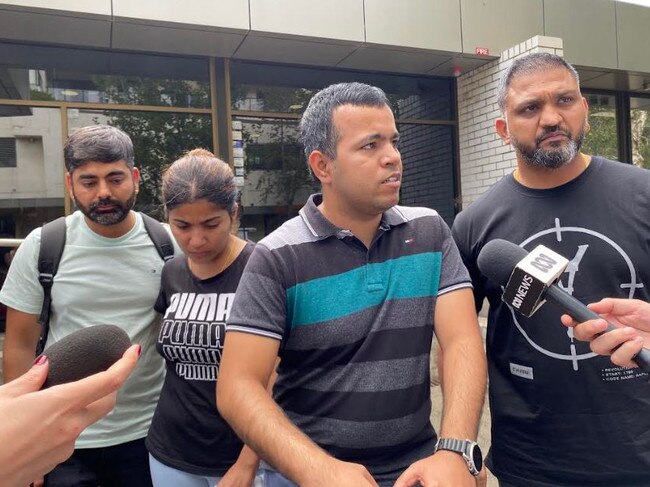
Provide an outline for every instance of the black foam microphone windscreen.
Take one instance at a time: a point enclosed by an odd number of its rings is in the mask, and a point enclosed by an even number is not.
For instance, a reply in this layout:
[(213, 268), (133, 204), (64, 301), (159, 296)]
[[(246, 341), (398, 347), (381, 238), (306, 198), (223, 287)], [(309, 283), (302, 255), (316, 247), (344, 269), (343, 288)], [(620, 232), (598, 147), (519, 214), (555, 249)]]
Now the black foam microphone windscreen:
[(513, 271), (520, 261), (525, 258), (528, 254), (525, 249), (505, 240), (499, 239), (495, 239), (486, 243), (481, 250), (477, 259), (477, 265), (483, 274), (495, 283), (505, 286), (508, 282)]
[(48, 376), (43, 386), (45, 388), (64, 383), (75, 381), (106, 370), (122, 357), (125, 351), (131, 346), (131, 342), (126, 332), (120, 327), (113, 325), (95, 325), (73, 332), (46, 348), (43, 354), (47, 356), (49, 364)]

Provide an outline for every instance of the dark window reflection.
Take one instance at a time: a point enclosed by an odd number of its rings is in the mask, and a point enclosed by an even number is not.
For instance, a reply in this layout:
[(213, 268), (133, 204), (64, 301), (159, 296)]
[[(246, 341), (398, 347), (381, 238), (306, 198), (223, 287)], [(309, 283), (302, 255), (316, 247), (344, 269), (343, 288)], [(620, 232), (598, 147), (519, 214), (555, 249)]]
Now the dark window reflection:
[(15, 137), (4, 137), (0, 136), (0, 168), (5, 167), (16, 167), (17, 163), (16, 148), (16, 141)]
[(400, 133), (400, 147), (404, 168), (400, 204), (410, 206), (417, 206), (433, 208), (443, 217), (448, 224), (452, 223), (455, 214), (454, 185), (454, 155), (453, 132), (451, 127), (445, 126), (406, 124), (399, 124), (398, 129)]
[(302, 113), (315, 92), (333, 83), (356, 81), (378, 86), (386, 92), (397, 118), (429, 119), (448, 120), (452, 119), (451, 96), (451, 83), (448, 79), (416, 77), (338, 70), (266, 65), (234, 61), (231, 65), (231, 89), (232, 109), (237, 110), (289, 113)]
[(247, 170), (282, 170), (287, 171), (298, 170), (302, 175), (306, 175), (306, 166), (301, 145), (298, 141), (297, 120), (238, 118), (242, 123), (242, 137), (244, 142), (245, 166)]
[(140, 190), (136, 203), (136, 208), (160, 219), (163, 218), (160, 196), (160, 186), (162, 170), (185, 152), (195, 148), (205, 148), (212, 151), (211, 120), (209, 115), (178, 114), (132, 111), (119, 111), (69, 110), (68, 114), (70, 134), (76, 128), (99, 123), (118, 127), (126, 132), (133, 141), (135, 156), (135, 165), (140, 169), (141, 175)]
[[(243, 217), (242, 232), (244, 236), (257, 240), (268, 234), (288, 218), (295, 215), (309, 193), (318, 187), (311, 182), (296, 134), (297, 118), (280, 119), (285, 114), (298, 115), (303, 112), (312, 96), (319, 90), (333, 83), (352, 81), (362, 82), (380, 87), (385, 91), (398, 120), (452, 121), (454, 116), (452, 108), (452, 80), (447, 79), (261, 64), (233, 60), (231, 64), (231, 103), (235, 114), (234, 121), (242, 123), (242, 143), (244, 153), (240, 154), (245, 171), (242, 198)], [(454, 215), (454, 147), (452, 126), (401, 123), (399, 127), (402, 137), (402, 152), (406, 167), (402, 195), (402, 204), (434, 207), (450, 224)], [(259, 118), (249, 117), (250, 112), (259, 112)]]
[(205, 108), (210, 107), (208, 65), (206, 59), (179, 58), (175, 57), (38, 46), (30, 46), (0, 43), (0, 98), (100, 103), (106, 103)]

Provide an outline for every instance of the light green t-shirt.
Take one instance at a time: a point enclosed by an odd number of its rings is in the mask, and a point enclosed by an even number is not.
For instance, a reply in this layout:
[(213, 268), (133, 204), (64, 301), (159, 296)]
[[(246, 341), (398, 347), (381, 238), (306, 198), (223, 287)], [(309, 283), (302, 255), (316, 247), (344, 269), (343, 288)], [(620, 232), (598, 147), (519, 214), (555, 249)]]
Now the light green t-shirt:
[[(156, 350), (159, 317), (153, 307), (159, 292), (163, 262), (145, 230), (141, 215), (137, 214), (136, 225), (125, 235), (118, 238), (106, 238), (96, 234), (86, 224), (83, 214), (79, 210), (66, 218), (67, 231), (66, 243), (53, 286), (50, 329), (46, 347), (75, 331), (96, 324), (114, 324), (124, 328), (132, 342), (142, 345), (142, 353), (137, 367), (118, 394), (117, 403), (113, 411), (83, 432), (77, 441), (76, 448), (94, 448), (115, 445), (145, 437), (155, 409), (164, 376), (163, 360)], [(9, 307), (29, 314), (40, 314), (44, 292), (38, 280), (37, 264), (41, 233), (39, 228), (29, 234), (16, 253), (0, 295), (0, 301)]]

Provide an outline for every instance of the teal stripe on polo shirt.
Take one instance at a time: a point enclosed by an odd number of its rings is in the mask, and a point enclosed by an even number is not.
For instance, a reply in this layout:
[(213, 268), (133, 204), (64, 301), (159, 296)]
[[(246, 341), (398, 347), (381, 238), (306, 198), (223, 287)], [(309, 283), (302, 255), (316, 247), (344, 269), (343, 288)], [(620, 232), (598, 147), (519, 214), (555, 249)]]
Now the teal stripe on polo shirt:
[(366, 265), (343, 273), (316, 279), (287, 288), (287, 306), (292, 328), (334, 320), (363, 310), (389, 300), (435, 296), (438, 291), (442, 258), (442, 252), (426, 252)]

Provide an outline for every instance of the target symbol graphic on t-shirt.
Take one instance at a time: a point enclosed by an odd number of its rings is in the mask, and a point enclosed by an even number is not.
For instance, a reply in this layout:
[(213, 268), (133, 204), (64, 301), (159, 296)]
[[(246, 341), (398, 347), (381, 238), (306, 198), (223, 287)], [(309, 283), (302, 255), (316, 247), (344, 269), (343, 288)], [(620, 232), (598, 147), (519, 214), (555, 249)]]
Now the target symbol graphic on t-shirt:
[[(561, 225), (559, 218), (555, 218), (555, 227), (538, 232), (525, 240), (519, 245), (529, 251), (540, 244), (556, 249), (561, 241), (563, 249), (574, 249), (572, 255), (564, 255), (570, 262), (557, 284), (566, 292), (586, 303), (596, 301), (604, 297), (602, 285), (589, 286), (594, 283), (611, 282), (614, 278), (618, 287), (628, 292), (626, 297), (633, 298), (637, 289), (644, 287), (643, 283), (638, 282), (635, 268), (631, 260), (622, 247), (604, 234), (586, 228)], [(514, 310), (510, 307), (515, 325), (526, 340), (534, 349), (552, 358), (571, 362), (574, 371), (578, 371), (579, 361), (596, 356), (585, 343), (576, 341), (571, 328), (567, 329), (559, 323), (557, 310), (544, 305), (527, 323), (526, 327), (522, 326)], [(618, 275), (612, 275), (611, 269), (619, 269)], [(612, 286), (609, 295), (614, 295), (616, 289)], [(619, 271), (625, 269), (624, 275)], [(565, 254), (571, 251), (564, 250)]]

